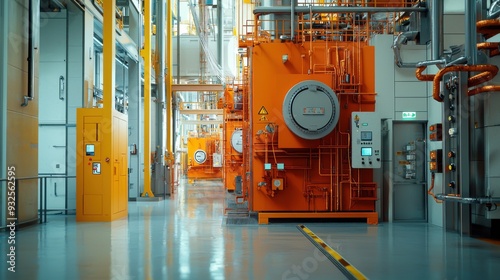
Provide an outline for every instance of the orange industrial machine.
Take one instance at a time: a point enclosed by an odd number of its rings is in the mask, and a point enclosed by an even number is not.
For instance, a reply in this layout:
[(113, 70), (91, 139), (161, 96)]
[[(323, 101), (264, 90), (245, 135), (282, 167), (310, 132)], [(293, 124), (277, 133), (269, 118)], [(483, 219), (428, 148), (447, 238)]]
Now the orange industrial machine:
[(225, 89), (223, 105), (224, 115), (223, 137), (224, 141), (224, 174), (223, 178), (225, 187), (227, 190), (234, 191), (238, 194), (242, 194), (243, 178), (244, 171), (243, 166), (243, 154), (244, 150), (243, 141), (245, 115), (243, 110), (246, 103), (244, 105), (243, 94), (243, 85), (236, 85), (234, 86), (228, 85)]
[(187, 177), (190, 181), (202, 179), (222, 179), (222, 167), (223, 163), (222, 150), (220, 135), (218, 133), (214, 134), (211, 134), (204, 137), (192, 137), (188, 138), (188, 166)]
[(367, 43), (371, 34), (387, 30), (387, 22), (372, 24), (370, 8), (378, 3), (382, 6), (409, 7), (408, 1), (358, 1), (359, 5), (322, 5), (301, 7), (298, 0), (298, 7), (292, 14), (281, 7), (257, 7), (254, 11), (255, 19), (247, 25), (246, 34), (240, 37), (240, 47), (247, 49), (249, 69), (247, 79), (250, 83), (248, 92), (249, 124), (242, 134), (248, 134), (249, 159), (243, 162), (249, 165), (244, 167), (251, 175), (244, 179), (244, 194), (249, 203), (249, 210), (259, 212), (259, 223), (267, 223), (269, 218), (323, 217), (338, 218), (366, 218), (369, 224), (378, 223), (378, 215), (375, 210), (377, 197), (377, 185), (373, 181), (373, 169), (381, 166), (381, 149), (380, 120), (375, 113), (374, 48)]

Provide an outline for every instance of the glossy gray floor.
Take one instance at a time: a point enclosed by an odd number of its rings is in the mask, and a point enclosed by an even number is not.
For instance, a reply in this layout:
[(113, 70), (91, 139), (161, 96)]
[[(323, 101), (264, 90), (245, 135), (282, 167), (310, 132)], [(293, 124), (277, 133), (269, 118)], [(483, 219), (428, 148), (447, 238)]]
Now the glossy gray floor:
[[(49, 216), (47, 224), (22, 229), (16, 233), (16, 273), (9, 272), (7, 263), (8, 245), (7, 232), (0, 233), (0, 259), (1, 279), (295, 279), (346, 279), (296, 228), (296, 223), (272, 224), (267, 226), (247, 225), (224, 225), (225, 192), (219, 183), (207, 182), (189, 186), (180, 186), (175, 196), (162, 202), (129, 202), (129, 218), (109, 223), (75, 223), (75, 216)], [(370, 279), (499, 279), (500, 261), (500, 247), (482, 241), (445, 232), (441, 228), (424, 224), (381, 224), (377, 226), (369, 226), (363, 223), (304, 223)]]

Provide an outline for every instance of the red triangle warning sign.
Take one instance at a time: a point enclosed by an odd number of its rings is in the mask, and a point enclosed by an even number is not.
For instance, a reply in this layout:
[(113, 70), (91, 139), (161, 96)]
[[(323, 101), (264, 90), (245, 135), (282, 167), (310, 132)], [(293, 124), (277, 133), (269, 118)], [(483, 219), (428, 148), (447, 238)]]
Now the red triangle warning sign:
[(261, 115), (268, 115), (268, 112), (264, 106), (262, 106), (259, 111), (258, 114)]

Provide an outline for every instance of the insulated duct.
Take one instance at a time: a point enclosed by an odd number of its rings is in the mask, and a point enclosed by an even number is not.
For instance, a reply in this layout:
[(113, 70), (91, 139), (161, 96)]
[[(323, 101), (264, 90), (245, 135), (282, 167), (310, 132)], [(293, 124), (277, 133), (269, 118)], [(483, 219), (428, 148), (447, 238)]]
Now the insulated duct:
[(400, 52), (400, 48), (402, 44), (406, 44), (410, 39), (410, 41), (415, 40), (416, 36), (418, 35), (418, 31), (409, 31), (401, 33), (394, 39), (394, 41), (392, 47), (393, 48), (395, 63), (398, 67), (403, 68), (415, 68), (417, 63), (404, 63), (402, 60)]

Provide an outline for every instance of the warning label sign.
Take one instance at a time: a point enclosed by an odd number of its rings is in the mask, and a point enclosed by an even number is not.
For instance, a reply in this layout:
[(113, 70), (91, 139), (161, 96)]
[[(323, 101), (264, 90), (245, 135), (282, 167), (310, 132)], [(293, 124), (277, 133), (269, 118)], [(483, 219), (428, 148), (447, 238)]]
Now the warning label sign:
[(259, 111), (258, 114), (261, 115), (268, 115), (268, 112), (264, 106), (262, 106)]

